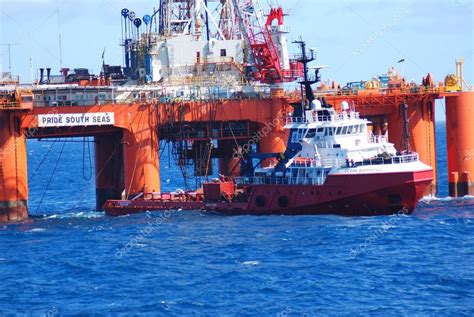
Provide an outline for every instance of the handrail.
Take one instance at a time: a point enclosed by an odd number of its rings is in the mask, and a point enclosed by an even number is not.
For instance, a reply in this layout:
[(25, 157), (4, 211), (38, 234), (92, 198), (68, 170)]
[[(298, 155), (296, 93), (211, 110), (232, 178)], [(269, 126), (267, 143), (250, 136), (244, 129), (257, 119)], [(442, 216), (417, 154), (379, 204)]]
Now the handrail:
[(236, 177), (232, 180), (238, 185), (260, 185), (264, 184), (299, 185), (322, 185), (326, 178), (326, 176), (308, 177), (285, 177)]
[(293, 167), (321, 167), (321, 161), (315, 160), (312, 159), (312, 160), (300, 162), (301, 161), (295, 161), (289, 166), (290, 168)]
[(349, 111), (351, 112), (344, 112), (334, 115), (325, 116), (323, 115), (319, 115), (316, 113), (312, 113), (312, 117), (314, 122), (319, 122), (338, 121), (342, 121), (350, 119), (360, 119), (360, 115), (359, 112)]
[[(360, 112), (351, 111), (349, 112), (344, 112), (334, 115), (319, 115), (315, 112), (312, 113), (312, 122), (333, 122), (349, 120), (353, 120), (360, 119)], [(301, 123), (309, 123), (308, 119), (307, 119), (303, 117), (298, 117), (288, 116), (290, 117), (286, 117), (286, 124)]]
[(0, 102), (0, 108), (6, 109), (7, 108), (21, 108), (20, 103), (15, 101), (16, 102)]
[(286, 117), (285, 122), (286, 120), (286, 124), (301, 123), (308, 123), (308, 122), (305, 118), (301, 117), (295, 117), (289, 116), (291, 117)]
[(419, 155), (416, 153), (412, 154), (405, 154), (387, 157), (379, 157), (372, 159), (368, 159), (364, 160), (361, 162), (357, 162), (356, 161), (355, 166), (379, 165), (385, 165), (407, 163), (411, 162), (415, 162), (419, 160)]
[(373, 144), (386, 143), (389, 141), (385, 135), (376, 135), (372, 134), (369, 138), (369, 143)]
[(372, 92), (376, 95), (384, 95), (395, 91), (399, 93), (406, 94), (417, 94), (422, 95), (428, 93), (432, 93), (439, 94), (437, 93), (451, 92), (445, 87), (430, 87), (420, 86), (416, 86), (400, 87), (396, 88), (390, 87), (383, 87), (375, 89), (371, 89), (363, 88), (361, 89), (353, 87), (354, 88), (349, 88), (331, 89), (314, 91), (316, 96), (325, 96), (332, 95), (330, 96), (355, 95), (359, 95), (358, 91), (365, 91)]

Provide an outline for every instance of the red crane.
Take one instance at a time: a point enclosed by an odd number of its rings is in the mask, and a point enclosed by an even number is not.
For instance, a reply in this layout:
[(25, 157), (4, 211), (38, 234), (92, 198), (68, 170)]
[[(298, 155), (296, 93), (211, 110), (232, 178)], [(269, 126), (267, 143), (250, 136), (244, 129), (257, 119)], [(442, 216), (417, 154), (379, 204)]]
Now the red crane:
[(296, 80), (298, 73), (298, 68), (296, 63), (290, 63), (292, 69), (282, 69), (282, 65), (278, 51), (273, 40), (271, 29), (272, 23), (276, 20), (279, 26), (283, 26), (283, 21), (284, 13), (281, 7), (275, 8), (271, 8), (270, 12), (267, 17), (265, 24), (262, 23), (258, 10), (258, 0), (247, 0), (244, 6), (239, 6), (237, 0), (233, 0), (240, 23), (240, 27), (243, 35), (247, 43), (255, 69), (253, 73), (254, 78), (261, 82), (271, 84), (294, 81)]

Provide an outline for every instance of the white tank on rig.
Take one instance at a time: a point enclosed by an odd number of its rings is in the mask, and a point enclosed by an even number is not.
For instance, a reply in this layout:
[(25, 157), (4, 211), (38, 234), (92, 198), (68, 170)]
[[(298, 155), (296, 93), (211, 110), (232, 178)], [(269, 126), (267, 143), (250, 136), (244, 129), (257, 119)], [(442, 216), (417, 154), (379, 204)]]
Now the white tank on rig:
[(151, 77), (153, 82), (161, 82), (171, 84), (181, 81), (186, 82), (213, 81), (218, 82), (221, 76), (232, 77), (239, 81), (243, 74), (242, 66), (245, 62), (244, 57), (244, 38), (235, 17), (235, 10), (231, 0), (211, 0), (207, 1), (197, 0), (176, 1), (168, 0), (162, 0), (161, 7), (157, 14), (160, 22), (158, 32), (152, 35), (154, 40), (149, 49), (151, 60)]

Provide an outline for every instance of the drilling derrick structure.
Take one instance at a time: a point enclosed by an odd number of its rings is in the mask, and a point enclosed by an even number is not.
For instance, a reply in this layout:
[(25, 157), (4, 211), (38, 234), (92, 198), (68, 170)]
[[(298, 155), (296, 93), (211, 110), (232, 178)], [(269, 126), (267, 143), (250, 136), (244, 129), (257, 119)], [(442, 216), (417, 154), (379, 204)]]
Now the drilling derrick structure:
[[(234, 11), (232, 4), (226, 1), (196, 0), (162, 0), (157, 10), (150, 16), (149, 21), (150, 26), (145, 34), (135, 41), (140, 51), (146, 52), (145, 59), (150, 61), (150, 65), (142, 79), (146, 79), (146, 82), (160, 84), (167, 87), (184, 86), (208, 86), (223, 78), (231, 78), (238, 83), (243, 80), (243, 71), (242, 66), (244, 59), (242, 52), (244, 48), (239, 29), (235, 24)], [(138, 70), (132, 70), (131, 73), (136, 74)], [(155, 22), (155, 28), (151, 27)], [(127, 55), (127, 47), (124, 54)]]
[[(162, 0), (152, 15), (145, 15), (142, 19), (138, 18), (135, 12), (128, 9), (122, 9), (123, 21), (122, 25), (123, 35), (122, 44), (124, 48), (124, 64), (125, 72), (130, 78), (139, 82), (157, 83), (166, 86), (212, 86), (216, 83), (226, 82), (230, 86), (241, 86), (250, 83), (276, 84), (295, 80), (296, 62), (291, 63), (288, 57), (287, 44), (285, 35), (286, 31), (283, 21), (284, 14), (281, 7), (271, 9), (266, 19), (257, 0)], [(142, 20), (146, 30), (140, 34), (143, 29)]]

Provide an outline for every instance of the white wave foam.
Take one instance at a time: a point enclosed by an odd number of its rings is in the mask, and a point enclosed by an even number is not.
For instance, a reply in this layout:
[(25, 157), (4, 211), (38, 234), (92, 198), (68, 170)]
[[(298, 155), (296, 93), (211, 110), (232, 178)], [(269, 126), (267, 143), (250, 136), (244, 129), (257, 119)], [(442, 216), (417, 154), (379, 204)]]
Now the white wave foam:
[(474, 196), (468, 195), (461, 197), (449, 197), (451, 196), (445, 197), (439, 197), (428, 195), (430, 196), (425, 196), (420, 200), (423, 202), (427, 202), (438, 201), (442, 202), (457, 201), (474, 200)]
[(258, 261), (245, 261), (240, 263), (243, 265), (250, 266), (255, 266), (260, 264), (260, 262)]
[(86, 212), (69, 212), (61, 214), (46, 215), (44, 218), (47, 219), (58, 219), (77, 218), (88, 218), (86, 219), (93, 218), (100, 218), (105, 216), (106, 215), (102, 212), (93, 211), (90, 211)]
[(38, 232), (44, 232), (47, 230), (43, 228), (34, 228), (26, 231), (27, 232), (35, 233)]

